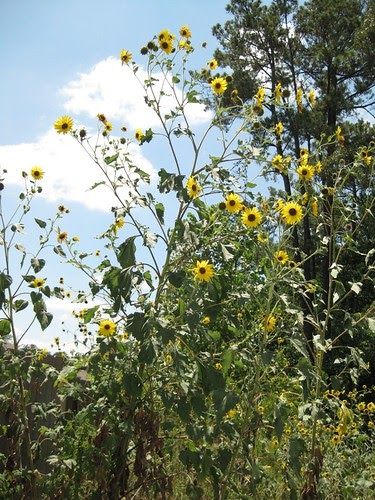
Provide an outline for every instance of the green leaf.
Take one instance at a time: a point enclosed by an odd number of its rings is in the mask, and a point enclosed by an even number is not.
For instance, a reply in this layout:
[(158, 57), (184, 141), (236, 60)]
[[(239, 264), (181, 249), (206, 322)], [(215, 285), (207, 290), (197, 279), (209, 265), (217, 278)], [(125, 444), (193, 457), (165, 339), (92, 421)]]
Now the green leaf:
[(286, 420), (287, 420), (288, 416), (288, 411), (287, 406), (283, 403), (279, 403), (276, 408), (275, 410), (274, 417), (275, 415), (274, 422), (274, 427), (275, 433), (279, 441), (281, 440), (281, 436), (282, 436)]
[(123, 269), (127, 269), (135, 265), (136, 261), (135, 256), (136, 247), (134, 241), (137, 236), (131, 236), (124, 241), (118, 248), (118, 252), (117, 257), (118, 261)]
[(179, 288), (182, 286), (184, 279), (186, 275), (185, 271), (181, 270), (179, 271), (169, 273), (168, 277), (168, 281), (174, 286), (177, 288)]
[(210, 366), (206, 366), (200, 362), (198, 364), (199, 376), (203, 390), (206, 393), (212, 392), (212, 391), (225, 388), (225, 381), (223, 376), (221, 372)]
[(119, 153), (116, 153), (116, 154), (112, 156), (108, 156), (104, 158), (104, 162), (108, 165), (116, 161), (119, 155)]
[(11, 324), (9, 320), (7, 319), (0, 319), (0, 336), (7, 335), (11, 332)]
[(227, 412), (235, 407), (239, 400), (239, 398), (234, 392), (222, 390), (213, 390), (213, 398), (215, 409), (217, 413), (217, 419), (221, 419)]
[(292, 437), (289, 442), (289, 461), (293, 469), (296, 473), (300, 473), (301, 468), (301, 464), (300, 459), (302, 454), (306, 451), (306, 447), (305, 442), (302, 438)]
[(142, 344), (138, 357), (138, 359), (140, 363), (151, 364), (156, 357), (157, 351), (156, 353), (155, 345), (152, 339), (148, 340)]
[(83, 318), (85, 324), (89, 323), (94, 316), (99, 307), (100, 306), (94, 306), (94, 307), (87, 309), (88, 310), (84, 313)]
[(184, 176), (166, 172), (166, 169), (161, 169), (158, 173), (160, 180), (158, 186), (159, 191), (162, 193), (167, 193), (172, 190), (177, 191), (181, 190), (183, 187), (183, 180)]
[(44, 259), (32, 258), (31, 261), (31, 265), (35, 273), (38, 273), (45, 265), (45, 261)]
[(162, 225), (163, 223), (164, 225), (164, 218), (165, 208), (163, 204), (161, 203), (156, 203), (155, 206), (156, 211), (157, 215), (158, 218)]
[(143, 340), (146, 321), (145, 318), (144, 313), (136, 312), (128, 316), (128, 323), (127, 328), (128, 332), (132, 334), (137, 340)]
[(222, 370), (225, 375), (226, 375), (231, 365), (233, 358), (233, 350), (229, 349), (228, 349), (223, 352), (222, 357), (221, 364), (222, 362)]
[(124, 379), (123, 380), (125, 389), (129, 394), (129, 395), (134, 397), (135, 398), (136, 398), (141, 394), (142, 390), (142, 382), (138, 375), (134, 373), (128, 373), (124, 375)]
[(24, 310), (28, 305), (28, 301), (20, 299), (17, 299), (13, 304), (16, 313), (17, 312)]
[(54, 247), (53, 250), (56, 254), (62, 256), (62, 257), (66, 257), (66, 255), (61, 245), (58, 245)]
[(34, 218), (36, 219), (34, 219), (36, 223), (37, 223), (40, 228), (45, 228), (46, 226), (46, 222), (40, 219)]
[[(53, 318), (52, 314), (47, 312), (46, 307), (44, 300), (41, 298), (39, 300), (33, 300), (34, 307), (34, 311), (42, 329), (43, 330), (44, 330), (48, 327), (51, 322)], [(41, 297), (41, 293), (37, 295)], [(30, 295), (34, 293), (32, 291)]]
[(232, 452), (227, 448), (223, 448), (225, 449), (220, 449), (218, 453), (218, 461), (219, 467), (222, 472), (225, 472), (229, 464), (232, 457)]
[(13, 281), (11, 276), (4, 273), (0, 273), (0, 292), (4, 291), (6, 289), (11, 285), (12, 281)]

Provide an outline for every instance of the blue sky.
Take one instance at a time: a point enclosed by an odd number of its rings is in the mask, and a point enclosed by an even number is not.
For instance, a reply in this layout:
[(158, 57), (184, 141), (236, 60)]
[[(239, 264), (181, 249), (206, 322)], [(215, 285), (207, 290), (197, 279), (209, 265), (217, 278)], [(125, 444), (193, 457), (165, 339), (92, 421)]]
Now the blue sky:
[[(105, 230), (112, 219), (108, 209), (112, 201), (103, 194), (92, 196), (86, 190), (100, 175), (71, 138), (58, 136), (53, 132), (53, 123), (58, 116), (69, 113), (76, 122), (92, 127), (96, 124), (94, 117), (97, 112), (106, 112), (117, 128), (125, 121), (131, 130), (139, 126), (146, 128), (153, 123), (144, 123), (148, 116), (141, 108), (133, 86), (124, 88), (125, 104), (121, 107), (121, 87), (117, 77), (122, 69), (118, 61), (119, 51), (123, 48), (130, 50), (136, 61), (142, 63), (141, 46), (165, 27), (176, 33), (181, 25), (188, 24), (193, 32), (193, 44), (197, 49), (191, 57), (191, 64), (197, 68), (205, 66), (217, 45), (210, 28), (217, 22), (224, 22), (227, 17), (224, 0), (208, 0), (197, 2), (113, 0), (107, 3), (95, 0), (57, 2), (49, 0), (20, 0), (0, 3), (0, 29), (2, 41), (0, 48), (0, 65), (2, 72), (0, 83), (1, 108), (0, 119), (0, 167), (8, 170), (3, 198), (4, 213), (8, 213), (17, 202), (20, 189), (20, 171), (29, 171), (34, 164), (41, 165), (46, 174), (42, 182), (44, 192), (33, 204), (33, 209), (26, 219), (25, 234), (20, 235), (20, 241), (30, 250), (37, 248), (38, 231), (32, 217), (44, 219), (53, 217), (59, 204), (65, 204), (70, 210), (61, 226), (69, 235), (80, 234), (82, 250), (92, 251), (101, 246), (96, 236)], [(61, 320), (72, 330), (76, 328), (71, 319), (71, 310), (75, 305), (53, 299), (47, 304), (54, 316), (54, 321), (43, 334), (35, 325), (30, 330), (25, 340), (48, 348), (56, 334), (60, 336), (68, 349), (71, 345), (72, 335), (61, 333)], [(47, 277), (51, 286), (56, 285), (59, 277), (64, 276), (68, 288), (78, 289), (84, 287), (84, 281), (71, 267), (61, 263), (51, 252), (44, 255), (48, 263), (42, 276)], [(135, 146), (134, 153), (141, 163), (156, 171), (162, 167), (167, 168), (170, 160), (156, 145), (150, 144), (141, 149)], [(206, 121), (200, 109), (192, 112), (192, 120), (198, 128)], [(19, 332), (26, 327), (30, 315), (20, 313), (18, 319)], [(18, 267), (19, 257), (15, 251), (13, 262), (15, 273)], [(199, 48), (203, 41), (208, 41), (206, 50)], [(121, 84), (127, 85), (126, 76), (120, 76)], [(0, 263), (3, 269), (2, 255)]]

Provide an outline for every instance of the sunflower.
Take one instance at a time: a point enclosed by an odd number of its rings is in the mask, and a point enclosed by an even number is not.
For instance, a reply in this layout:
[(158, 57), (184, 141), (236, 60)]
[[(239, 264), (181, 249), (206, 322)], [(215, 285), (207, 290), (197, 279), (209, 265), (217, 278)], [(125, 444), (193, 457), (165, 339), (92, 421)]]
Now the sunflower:
[(311, 202), (311, 211), (313, 215), (313, 216), (317, 217), (318, 215), (318, 202), (316, 198), (314, 197)]
[(132, 60), (132, 53), (129, 51), (125, 49), (122, 49), (120, 52), (120, 59), (123, 65), (124, 63), (127, 64)]
[(106, 116), (104, 114), (101, 113), (97, 114), (97, 116), (98, 120), (104, 123), (107, 121), (106, 118)]
[(66, 231), (61, 231), (63, 232), (59, 232), (57, 236), (57, 241), (60, 243), (62, 243), (67, 240), (68, 235)]
[(274, 94), (275, 103), (278, 104), (282, 103), (281, 102), (282, 96), (282, 87), (280, 82), (278, 82), (275, 87)]
[(159, 45), (162, 50), (167, 54), (170, 54), (173, 50), (173, 39), (165, 39), (161, 41), (160, 41)]
[(202, 190), (202, 189), (195, 177), (190, 176), (187, 182), (186, 187), (188, 194), (189, 197), (193, 199), (197, 197), (198, 197)]
[(207, 260), (202, 260), (204, 261), (197, 261), (195, 266), (192, 271), (196, 280), (199, 281), (205, 281), (207, 282), (211, 280), (214, 275), (214, 270), (213, 265), (208, 262)]
[(125, 222), (124, 218), (122, 217), (118, 217), (115, 221), (115, 227), (118, 229), (122, 228), (124, 226)]
[(340, 145), (343, 145), (345, 141), (345, 138), (342, 132), (342, 130), (340, 126), (338, 126), (335, 132), (335, 135), (337, 140)]
[(44, 174), (44, 172), (40, 166), (35, 166), (31, 168), (31, 176), (32, 176), (34, 180), (40, 180), (43, 178)]
[(210, 324), (211, 320), (212, 319), (208, 316), (205, 316), (201, 321), (203, 325), (208, 326), (206, 325)]
[(268, 332), (272, 332), (276, 327), (277, 318), (271, 314), (268, 314), (264, 319), (264, 329)]
[(282, 133), (284, 129), (283, 124), (280, 122), (279, 122), (275, 125), (274, 129), (276, 136), (278, 136), (279, 137)]
[(259, 243), (263, 244), (267, 243), (269, 239), (267, 234), (265, 233), (260, 233), (257, 235), (257, 239)]
[(186, 25), (184, 25), (180, 28), (179, 33), (183, 38), (191, 38), (192, 34), (190, 28)]
[(250, 227), (254, 228), (256, 227), (260, 224), (262, 220), (262, 216), (260, 212), (257, 208), (253, 207), (254, 208), (248, 208), (244, 210), (241, 216), (242, 223), (247, 226)]
[(145, 136), (144, 131), (143, 133), (142, 129), (139, 128), (135, 130), (135, 137), (138, 142), (141, 142), (142, 140)]
[(104, 128), (106, 132), (111, 132), (113, 128), (113, 126), (111, 122), (107, 121), (104, 124)]
[(290, 225), (297, 223), (303, 218), (303, 213), (301, 205), (297, 203), (292, 201), (285, 204), (281, 210), (281, 215), (284, 222)]
[(231, 193), (226, 196), (225, 202), (226, 206), (226, 210), (231, 213), (236, 213), (243, 209), (242, 199), (240, 196), (234, 193)]
[(303, 106), (303, 101), (302, 103), (303, 95), (303, 91), (301, 87), (297, 89), (296, 98), (296, 100), (298, 112), (302, 112)]
[(278, 154), (274, 156), (274, 157), (271, 161), (272, 165), (275, 169), (281, 173), (285, 173), (291, 160), (290, 156), (284, 158), (282, 155)]
[(216, 69), (218, 67), (218, 63), (216, 59), (214, 58), (210, 60), (207, 64), (212, 71)]
[(179, 48), (188, 52), (192, 51), (192, 47), (189, 40), (185, 40), (183, 39), (179, 41), (178, 46)]
[(257, 105), (261, 106), (264, 100), (265, 96), (265, 90), (263, 87), (259, 87), (257, 93), (255, 96), (257, 104)]
[(306, 182), (310, 181), (313, 177), (315, 172), (313, 165), (302, 164), (298, 167), (297, 172), (298, 175), (300, 180)]
[(284, 265), (288, 262), (289, 258), (288, 254), (284, 250), (280, 250), (276, 252), (275, 251), (274, 257), (277, 262), (283, 265)]
[(116, 329), (116, 324), (111, 320), (101, 320), (99, 326), (99, 334), (106, 337), (112, 336), (115, 333)]
[(281, 212), (285, 205), (285, 201), (281, 199), (278, 199), (275, 204), (275, 207), (276, 211)]
[(211, 82), (211, 87), (213, 91), (216, 95), (222, 95), (225, 91), (227, 88), (228, 84), (225, 78), (221, 77), (215, 77)]
[(42, 288), (44, 286), (45, 282), (46, 281), (42, 278), (35, 278), (31, 283), (31, 285), (35, 288)]
[(55, 121), (54, 126), (55, 130), (59, 133), (66, 134), (70, 132), (72, 130), (73, 126), (73, 119), (70, 117), (65, 115), (60, 117)]
[(165, 29), (159, 33), (158, 38), (159, 42), (165, 41), (165, 40), (173, 42), (171, 41), (173, 41), (175, 37), (169, 30)]
[(309, 103), (312, 109), (315, 105), (316, 101), (316, 97), (314, 89), (311, 89), (308, 94), (307, 97)]

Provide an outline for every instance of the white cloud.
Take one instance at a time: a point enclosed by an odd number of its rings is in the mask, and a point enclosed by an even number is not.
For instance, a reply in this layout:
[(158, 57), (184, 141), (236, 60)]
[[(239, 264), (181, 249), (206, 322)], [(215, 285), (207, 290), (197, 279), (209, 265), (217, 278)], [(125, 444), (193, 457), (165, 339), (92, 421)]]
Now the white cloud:
[[(77, 114), (86, 114), (94, 118), (99, 113), (104, 113), (109, 120), (117, 120), (130, 128), (143, 128), (156, 127), (160, 125), (159, 119), (153, 110), (146, 105), (144, 98), (145, 93), (141, 83), (148, 78), (147, 73), (141, 68), (136, 72), (139, 82), (128, 65), (122, 66), (119, 60), (110, 57), (99, 62), (87, 73), (80, 74), (79, 78), (70, 82), (61, 90), (61, 94), (67, 98), (64, 107), (68, 113)], [(211, 111), (205, 111), (203, 105), (196, 103), (191, 103), (186, 106), (186, 113), (190, 123), (194, 125), (207, 122), (211, 117)], [(176, 99), (170, 95), (164, 95), (161, 101), (162, 112), (166, 114), (176, 106)], [(159, 92), (164, 78), (161, 73), (156, 73), (152, 76), (159, 80), (155, 85), (155, 93)], [(166, 82), (163, 89), (167, 94), (171, 94), (171, 90)], [(183, 98), (181, 90), (177, 89), (176, 94), (179, 101)]]
[[(88, 190), (93, 183), (103, 180), (101, 172), (78, 143), (69, 136), (60, 136), (51, 129), (35, 142), (12, 145), (0, 146), (0, 152), (1, 166), (9, 171), (5, 182), (23, 186), (24, 180), (21, 175), (22, 171), (30, 172), (32, 165), (40, 165), (45, 172), (45, 176), (41, 183), (43, 189), (41, 196), (52, 202), (76, 202), (81, 203), (90, 209), (108, 212), (111, 206), (117, 203), (109, 187), (101, 186), (92, 191)], [(129, 151), (135, 164), (153, 176), (154, 170), (151, 164), (141, 153), (140, 147), (134, 143), (129, 146)]]

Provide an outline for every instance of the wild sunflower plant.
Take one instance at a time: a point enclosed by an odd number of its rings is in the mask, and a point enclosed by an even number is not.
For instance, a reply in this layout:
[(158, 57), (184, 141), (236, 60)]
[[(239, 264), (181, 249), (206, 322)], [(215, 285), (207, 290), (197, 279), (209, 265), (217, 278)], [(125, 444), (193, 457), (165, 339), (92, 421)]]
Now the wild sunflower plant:
[[(324, 465), (344, 442), (365, 443), (370, 448), (372, 429), (359, 409), (327, 394), (332, 385), (355, 384), (360, 369), (367, 367), (355, 347), (345, 350), (345, 339), (364, 327), (374, 332), (373, 308), (349, 318), (345, 313), (345, 301), (360, 294), (364, 283), (373, 280), (373, 251), (363, 255), (356, 244), (356, 233), (367, 217), (373, 217), (373, 144), (364, 145), (354, 156), (346, 152), (344, 131), (332, 131), (315, 143), (305, 143), (298, 152), (289, 150), (287, 133), (281, 120), (269, 120), (269, 110), (281, 107), (299, 112), (305, 95), (284, 101), (281, 93), (260, 87), (250, 105), (242, 103), (229, 75), (211, 58), (200, 72), (190, 71), (189, 58), (194, 49), (190, 29), (183, 25), (178, 36), (164, 29), (141, 49), (142, 64), (128, 50), (121, 49), (119, 64), (128, 65), (144, 90), (146, 102), (160, 120), (158, 128), (139, 123), (132, 138), (123, 126), (121, 135), (99, 109), (97, 135), (75, 128), (71, 117), (59, 117), (54, 125), (57, 133), (69, 134), (86, 150), (102, 175), (92, 189), (106, 184), (114, 195), (113, 222), (103, 236), (109, 254), (93, 269), (85, 261), (87, 254), (68, 244), (65, 258), (88, 277), (90, 293), (85, 296), (98, 304), (77, 314), (86, 354), (73, 358), (56, 382), (61, 395), (77, 398), (77, 412), (64, 412), (55, 431), (45, 431), (60, 449), (49, 460), (51, 470), (39, 485), (46, 493), (87, 498), (98, 493), (114, 498), (132, 494), (149, 497), (184, 494), (190, 497), (224, 498), (254, 494), (317, 492)], [(134, 142), (144, 149), (151, 142), (165, 148), (165, 168), (159, 169), (157, 180), (134, 162)], [(343, 253), (356, 252), (364, 270), (355, 283), (340, 283)], [(365, 208), (359, 213), (355, 197), (346, 189), (353, 175), (363, 177)], [(210, 104), (206, 126), (193, 131), (190, 121), (190, 109)], [(309, 273), (312, 260), (328, 267), (329, 279)], [(335, 377), (328, 377), (324, 364), (333, 356), (340, 369)], [(324, 173), (325, 162), (332, 161), (332, 152), (337, 166), (332, 176)], [(270, 183), (269, 193), (255, 191), (262, 178)], [(333, 337), (330, 325), (336, 321), (342, 327)], [(86, 384), (78, 381), (78, 372), (84, 369)], [(308, 245), (300, 246), (301, 235), (307, 236)], [(225, 96), (230, 96), (230, 104), (223, 105)], [(60, 240), (68, 238), (59, 230)]]

